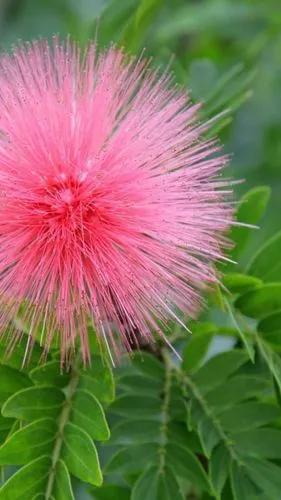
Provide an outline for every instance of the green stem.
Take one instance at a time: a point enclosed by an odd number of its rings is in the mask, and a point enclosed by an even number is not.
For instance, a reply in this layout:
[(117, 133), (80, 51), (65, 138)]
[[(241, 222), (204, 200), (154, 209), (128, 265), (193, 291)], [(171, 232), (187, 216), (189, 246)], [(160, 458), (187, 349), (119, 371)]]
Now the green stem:
[(169, 411), (171, 396), (172, 369), (172, 367), (167, 353), (163, 350), (163, 356), (165, 364), (165, 378), (163, 390), (164, 395), (162, 407), (161, 406), (162, 424), (160, 430), (160, 438), (161, 444), (159, 450), (159, 473), (163, 473), (164, 471), (166, 459), (166, 447), (168, 439), (167, 432), (168, 434)]
[(52, 463), (50, 471), (46, 488), (45, 499), (48, 500), (51, 498), (53, 488), (55, 479), (56, 468), (59, 460), (63, 443), (63, 438), (64, 430), (69, 418), (71, 412), (72, 404), (72, 400), (77, 388), (79, 381), (79, 373), (75, 364), (72, 369), (69, 383), (65, 390), (66, 394), (66, 398), (62, 408), (62, 410), (58, 419), (58, 430), (52, 454)]
[(179, 373), (182, 383), (183, 393), (186, 399), (189, 399), (188, 389), (190, 391), (201, 407), (206, 416), (211, 420), (213, 426), (220, 437), (221, 441), (223, 442), (229, 453), (232, 459), (238, 463), (239, 465), (243, 465), (243, 462), (234, 449), (233, 444), (224, 431), (222, 426), (218, 418), (214, 415), (213, 411), (209, 407), (205, 399), (193, 382), (186, 374), (181, 371)]

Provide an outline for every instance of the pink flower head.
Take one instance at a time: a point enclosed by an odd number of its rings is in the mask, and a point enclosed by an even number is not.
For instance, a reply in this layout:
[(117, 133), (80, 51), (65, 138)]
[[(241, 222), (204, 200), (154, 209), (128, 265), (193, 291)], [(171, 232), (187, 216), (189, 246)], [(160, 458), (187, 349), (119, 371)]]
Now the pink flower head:
[(114, 47), (99, 55), (92, 43), (82, 55), (77, 46), (69, 41), (61, 44), (56, 38), (51, 45), (41, 41), (16, 48), (12, 55), (2, 55), (0, 62), (0, 284), (1, 301), (0, 326), (3, 332), (8, 330), (12, 343), (19, 336), (18, 323), (15, 319), (21, 310), (21, 320), (29, 327), (29, 345), (40, 332), (42, 344), (48, 349), (55, 335), (60, 339), (62, 361), (67, 359), (79, 336), (85, 362), (89, 357), (88, 326), (92, 323), (97, 334), (117, 355), (122, 344), (128, 351), (132, 344), (141, 340), (150, 341), (152, 329), (161, 334), (168, 319), (176, 319), (178, 309), (193, 317), (197, 310), (203, 285), (217, 280), (213, 262), (224, 257), (221, 250), (225, 243), (224, 233), (230, 224), (232, 208), (225, 198), (229, 192), (228, 182), (218, 177), (226, 160), (218, 154), (217, 144), (201, 137), (207, 126), (197, 124), (198, 105), (191, 105), (185, 92), (172, 85), (170, 76), (150, 69), (146, 61), (129, 58)]

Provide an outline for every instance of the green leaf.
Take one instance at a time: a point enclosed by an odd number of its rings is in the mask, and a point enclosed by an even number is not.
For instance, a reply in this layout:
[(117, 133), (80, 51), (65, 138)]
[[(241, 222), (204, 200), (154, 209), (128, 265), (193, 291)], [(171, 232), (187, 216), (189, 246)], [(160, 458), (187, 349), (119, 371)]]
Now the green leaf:
[(9, 352), (7, 344), (4, 339), (0, 339), (0, 363), (11, 367), (22, 372), (27, 372), (38, 364), (42, 355), (42, 350), (36, 341), (32, 344), (32, 349), (28, 357), (28, 362), (23, 367), (23, 359), (25, 359), (27, 346), (29, 339), (28, 335), (23, 335), (22, 339), (17, 341), (16, 345), (13, 348), (12, 353)]
[(179, 500), (183, 500), (183, 497), (181, 493), (175, 476), (171, 469), (167, 467), (164, 471), (160, 471), (157, 467), (154, 466), (144, 471), (135, 484), (132, 491), (131, 500)]
[(258, 491), (257, 487), (254, 484), (249, 478), (245, 467), (236, 465), (236, 462), (232, 462), (231, 467), (231, 486), (233, 494), (234, 500), (256, 500), (256, 496)]
[(102, 402), (109, 403), (113, 401), (115, 394), (114, 381), (112, 371), (109, 365), (106, 360), (101, 358), (97, 356), (93, 356), (91, 366), (81, 370), (80, 375), (79, 388), (87, 390), (97, 397), (98, 400)]
[(98, 489), (93, 490), (92, 493), (92, 497), (96, 500), (130, 500), (130, 489), (126, 487), (122, 486), (109, 484), (105, 484), (105, 485)]
[(29, 387), (31, 383), (30, 379), (23, 373), (18, 370), (2, 364), (0, 367), (0, 378), (1, 382), (0, 391), (0, 406), (6, 401), (9, 396), (22, 389)]
[(163, 381), (165, 374), (165, 369), (163, 364), (155, 357), (150, 354), (143, 352), (135, 352), (133, 360), (133, 366), (136, 371), (140, 374), (145, 375), (154, 379)]
[(120, 450), (115, 454), (114, 454), (109, 462), (106, 467), (106, 473), (120, 473), (125, 474), (142, 472), (148, 464), (157, 462), (159, 449), (157, 445), (152, 443), (145, 443), (147, 444), (133, 446), (129, 446)]
[(135, 420), (125, 420), (113, 427), (111, 437), (111, 444), (118, 445), (123, 445), (151, 443), (160, 443), (160, 429), (159, 422), (155, 421), (143, 420)]
[(240, 273), (227, 273), (223, 279), (223, 283), (228, 290), (232, 293), (238, 293), (240, 294), (245, 292), (250, 289), (254, 288), (262, 284), (262, 280), (258, 278), (244, 274)]
[(261, 460), (257, 458), (247, 458), (247, 470), (249, 475), (258, 487), (262, 489), (268, 499), (273, 500), (280, 500), (281, 482), (281, 468), (274, 464), (270, 462)]
[(30, 371), (29, 375), (33, 382), (38, 385), (53, 385), (57, 387), (64, 387), (68, 384), (69, 380), (69, 373), (61, 371), (61, 365), (59, 360), (54, 360), (39, 366)]
[(266, 282), (275, 281), (281, 281), (281, 261), (280, 257), (281, 241), (281, 231), (279, 231), (262, 246), (255, 255), (249, 266), (248, 273), (261, 279)]
[(249, 291), (244, 294), (237, 299), (235, 303), (235, 307), (245, 315), (250, 317), (259, 319), (271, 314), (281, 309), (281, 283), (270, 283)]
[(205, 397), (209, 405), (217, 411), (223, 411), (221, 409), (232, 408), (234, 404), (250, 398), (258, 394), (260, 395), (270, 388), (270, 381), (259, 376), (247, 375), (236, 375), (207, 394)]
[(70, 472), (80, 479), (94, 485), (99, 486), (102, 484), (102, 475), (95, 445), (90, 437), (86, 432), (75, 425), (68, 422), (65, 427), (64, 434), (64, 451), (63, 455), (64, 461)]
[(225, 429), (231, 432), (243, 431), (250, 430), (269, 423), (280, 417), (280, 408), (274, 405), (268, 403), (254, 402), (247, 402), (230, 408), (220, 414), (219, 416), (221, 423)]
[(257, 328), (259, 335), (263, 337), (266, 341), (277, 346), (281, 346), (281, 311), (273, 314), (265, 317), (264, 319), (260, 321)]
[(96, 398), (90, 392), (83, 390), (77, 390), (75, 396), (72, 407), (71, 422), (81, 428), (90, 435), (92, 439), (101, 440), (106, 440), (110, 437), (110, 432), (107, 424), (102, 406)]
[(224, 444), (219, 444), (212, 453), (209, 464), (210, 468), (210, 476), (213, 488), (215, 492), (217, 497), (220, 498), (220, 497), (228, 476), (228, 471), (230, 459), (229, 452), (225, 447)]
[(31, 462), (23, 467), (9, 478), (0, 489), (0, 500), (14, 500), (18, 499), (25, 500), (30, 500), (40, 493), (44, 491), (44, 485), (47, 477), (48, 471), (51, 466), (51, 459), (45, 456), (43, 456)]
[[(258, 223), (266, 208), (270, 195), (270, 188), (266, 186), (260, 186), (262, 187), (257, 187), (250, 190), (242, 197), (237, 212), (236, 217), (238, 222), (254, 225)], [(245, 246), (250, 235), (253, 230), (252, 228), (240, 226), (234, 226), (231, 231), (230, 238), (236, 245), (232, 253), (232, 258), (236, 259), (241, 253)]]
[(198, 434), (205, 454), (209, 459), (213, 450), (220, 441), (221, 437), (217, 429), (214, 425), (213, 419), (211, 421), (209, 416), (205, 416), (201, 418), (198, 424), (198, 430), (197, 428)]
[(254, 364), (255, 352), (253, 346), (249, 337), (240, 327), (240, 326), (237, 320), (230, 304), (227, 299), (228, 298), (224, 298), (225, 306), (226, 304), (226, 309), (228, 310), (230, 318), (240, 337), (246, 349), (250, 359)]
[(54, 441), (57, 428), (55, 421), (48, 418), (43, 418), (21, 428), (10, 436), (9, 437), (0, 448), (0, 465), (16, 465), (25, 464), (41, 456), (50, 454), (51, 452)]
[(122, 43), (126, 46), (128, 50), (137, 50), (139, 46), (145, 32), (152, 20), (152, 18), (157, 12), (162, 3), (162, 0), (140, 0), (138, 5), (133, 15), (129, 21), (126, 27), (123, 37)]
[(281, 391), (281, 360), (280, 356), (275, 353), (265, 341), (256, 334), (256, 341), (259, 348), (260, 353), (273, 377), (279, 389), (279, 394)]
[(63, 403), (65, 399), (64, 395), (60, 390), (50, 386), (40, 386), (36, 387), (33, 387), (21, 390), (12, 395), (5, 403), (2, 408), (2, 414), (6, 417), (14, 417), (19, 419), (28, 421), (42, 418), (42, 416), (48, 417), (49, 416), (54, 418), (60, 411)]
[(156, 420), (161, 420), (161, 402), (160, 397), (150, 396), (133, 395), (129, 394), (130, 395), (123, 395), (115, 399), (115, 400), (111, 406), (111, 411), (118, 415), (133, 419), (135, 418), (140, 419), (140, 418)]
[(212, 358), (204, 365), (197, 371), (193, 377), (194, 382), (201, 387), (204, 394), (219, 385), (248, 360), (247, 354), (239, 349), (221, 353)]
[(54, 490), (54, 500), (75, 500), (73, 492), (71, 483), (71, 479), (67, 468), (63, 460), (59, 460), (56, 467), (56, 472)]
[(261, 428), (259, 429), (251, 429), (244, 432), (234, 433), (233, 435), (233, 439), (235, 443), (235, 447), (244, 455), (255, 456), (261, 458), (281, 458), (281, 430), (276, 429), (272, 428)]
[(184, 350), (183, 357), (183, 367), (186, 372), (191, 372), (195, 370), (199, 367), (207, 352), (211, 341), (214, 335), (214, 332), (204, 332), (206, 333), (193, 334), (192, 338), (188, 341)]
[(177, 476), (180, 476), (184, 478), (188, 478), (191, 482), (200, 488), (206, 491), (209, 491), (210, 487), (207, 475), (198, 459), (184, 444), (180, 445), (173, 443), (169, 443), (166, 448), (166, 451), (170, 465), (173, 469)]

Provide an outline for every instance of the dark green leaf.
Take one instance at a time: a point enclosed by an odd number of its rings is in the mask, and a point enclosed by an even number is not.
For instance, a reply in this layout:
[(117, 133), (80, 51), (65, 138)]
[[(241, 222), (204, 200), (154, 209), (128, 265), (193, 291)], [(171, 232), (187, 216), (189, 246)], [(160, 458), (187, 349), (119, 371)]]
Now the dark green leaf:
[(159, 447), (155, 444), (146, 443), (146, 444), (135, 446), (129, 446), (126, 448), (120, 450), (115, 454), (113, 456), (110, 461), (107, 465), (106, 470), (107, 473), (122, 473), (124, 474), (142, 472), (147, 465), (151, 463), (156, 463), (158, 459), (158, 455)]
[(161, 402), (160, 398), (156, 397), (134, 395), (126, 395), (116, 398), (110, 408), (113, 413), (129, 418), (148, 418), (152, 420), (156, 419), (158, 421), (161, 417)]
[(280, 417), (280, 408), (274, 405), (268, 403), (254, 402), (248, 402), (235, 406), (231, 407), (219, 415), (220, 421), (226, 431), (233, 432), (249, 430), (269, 423)]
[(281, 482), (281, 468), (274, 464), (267, 461), (263, 461), (259, 459), (255, 458), (247, 458), (246, 467), (247, 465), (248, 474), (258, 487), (262, 489), (267, 498), (271, 500), (280, 500)]
[(209, 391), (218, 385), (219, 385), (248, 360), (248, 356), (244, 351), (240, 350), (231, 350), (233, 351), (224, 352), (219, 354), (212, 358), (196, 372), (193, 378), (196, 384), (199, 385), (203, 393), (205, 393)]
[(213, 452), (211, 456), (209, 464), (210, 464), (210, 476), (214, 491), (216, 492), (216, 496), (219, 498), (221, 497), (221, 493), (227, 480), (228, 474), (229, 463), (230, 459), (229, 452), (225, 447), (223, 443), (217, 446)]
[(256, 500), (256, 497), (258, 490), (257, 488), (248, 476), (245, 466), (239, 466), (233, 461), (231, 465), (231, 486), (233, 494), (234, 500)]
[(180, 445), (171, 443), (166, 446), (167, 460), (169, 464), (173, 469), (177, 476), (180, 476), (184, 478), (188, 478), (190, 481), (201, 489), (208, 491), (210, 486), (206, 473), (198, 459), (184, 444)]
[(175, 476), (171, 469), (166, 468), (164, 471), (159, 471), (158, 467), (151, 467), (143, 472), (135, 484), (132, 491), (131, 500), (183, 500), (183, 497), (181, 493)]
[(237, 433), (233, 434), (233, 440), (237, 449), (244, 455), (254, 456), (262, 458), (281, 458), (281, 430), (270, 428), (263, 428), (259, 429), (255, 429)]

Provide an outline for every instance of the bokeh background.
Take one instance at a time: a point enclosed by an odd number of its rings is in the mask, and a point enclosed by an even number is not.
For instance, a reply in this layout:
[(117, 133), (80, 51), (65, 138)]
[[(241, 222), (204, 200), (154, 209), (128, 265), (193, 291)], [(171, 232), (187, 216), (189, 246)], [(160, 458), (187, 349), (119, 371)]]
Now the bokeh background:
[(266, 184), (272, 186), (272, 198), (262, 227), (253, 240), (253, 245), (258, 246), (263, 239), (280, 227), (281, 195), (281, 0), (155, 0), (61, 0), (0, 0), (0, 50), (10, 50), (11, 46), (21, 40), (29, 40), (40, 37), (50, 37), (57, 32), (63, 37), (69, 34), (84, 45), (88, 39), (97, 37), (100, 46), (108, 45), (111, 41), (125, 46), (128, 51), (139, 54), (144, 47), (146, 54), (154, 57), (154, 64), (164, 67), (169, 63), (174, 71), (176, 81), (189, 89), (193, 99), (205, 102), (204, 112), (211, 116), (225, 109), (232, 109), (223, 120), (220, 136), (227, 152), (231, 154), (231, 174), (236, 178), (245, 180), (237, 189), (239, 194), (255, 185)]

